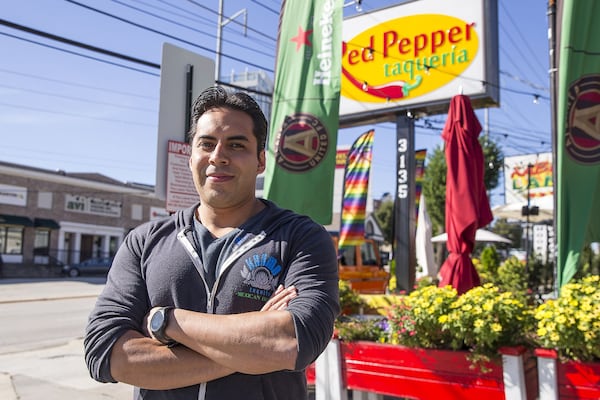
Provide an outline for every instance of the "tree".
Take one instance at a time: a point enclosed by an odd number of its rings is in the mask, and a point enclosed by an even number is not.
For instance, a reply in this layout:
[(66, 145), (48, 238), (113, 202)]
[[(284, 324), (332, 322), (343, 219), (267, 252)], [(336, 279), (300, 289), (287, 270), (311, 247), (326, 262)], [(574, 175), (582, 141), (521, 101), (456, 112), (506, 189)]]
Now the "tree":
[[(433, 225), (434, 232), (443, 232), (445, 228), (446, 177), (447, 167), (444, 150), (440, 146), (436, 146), (433, 153), (429, 154), (424, 177), (423, 188), (427, 210)], [(488, 191), (494, 189), (498, 184), (500, 172), (503, 166), (504, 160), (503, 153), (496, 143), (486, 136), (480, 136), (479, 141), (481, 145), (484, 156), (484, 185)]]
[(394, 216), (393, 211), (394, 211), (393, 200), (389, 199), (383, 199), (378, 208), (375, 210), (374, 215), (383, 231), (385, 241), (388, 243), (392, 243), (393, 239), (392, 237), (393, 223)]
[(499, 218), (495, 223), (492, 229), (492, 231), (511, 240), (512, 247), (517, 248), (521, 248), (521, 242), (523, 234), (523, 228), (520, 222), (509, 222), (504, 218)]
[(442, 150), (440, 146), (436, 146), (433, 152), (428, 157), (423, 181), (422, 192), (425, 197), (426, 207), (433, 226), (433, 232), (440, 233), (444, 231), (445, 223), (445, 201), (446, 175), (447, 169), (444, 151)]

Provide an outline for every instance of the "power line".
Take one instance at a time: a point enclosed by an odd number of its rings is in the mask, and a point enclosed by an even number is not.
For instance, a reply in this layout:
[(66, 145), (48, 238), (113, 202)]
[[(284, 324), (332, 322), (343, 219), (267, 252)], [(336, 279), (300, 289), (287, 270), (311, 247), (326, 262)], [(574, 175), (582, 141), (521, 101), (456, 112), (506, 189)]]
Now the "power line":
[(119, 104), (115, 104), (111, 103), (92, 100), (85, 98), (70, 96), (63, 95), (55, 93), (23, 88), (9, 85), (0, 84), (0, 87), (6, 88), (14, 90), (24, 91), (32, 93), (55, 97), (94, 104), (104, 105), (108, 106), (128, 109), (133, 110), (139, 111), (150, 112), (154, 113), (157, 110), (151, 109), (138, 107)]
[(0, 24), (14, 29), (19, 30), (39, 36), (73, 46), (83, 48), (88, 50), (124, 60), (154, 68), (160, 68), (160, 65), (119, 53), (80, 42), (31, 28), (2, 19), (0, 19)]
[(143, 126), (156, 127), (156, 124), (152, 124), (130, 121), (115, 119), (105, 118), (66, 112), (62, 111), (47, 110), (45, 109), (28, 106), (21, 106), (3, 102), (0, 102), (0, 106), (22, 109), (39, 112), (46, 113), (57, 114), (80, 118), (85, 118), (95, 120), (105, 121), (110, 122), (114, 122), (126, 124)]
[[(66, 0), (66, 1), (84, 8), (118, 20), (120, 21), (137, 27), (178, 41), (200, 49), (212, 54), (216, 54), (216, 52), (209, 48), (177, 37), (134, 22), (95, 8), (77, 2), (73, 0)], [(273, 70), (248, 61), (243, 60), (237, 57), (231, 56), (224, 54), (217, 54), (220, 56), (252, 66), (268, 72), (273, 73)]]
[[(133, 67), (102, 59), (62, 48), (39, 42), (29, 39), (3, 32), (0, 32), (0, 35), (2, 35), (30, 43), (49, 48), (73, 55), (112, 65), (131, 70), (143, 73), (150, 75), (159, 76), (158, 74), (147, 71)], [(0, 19), (0, 24), (2, 23)]]
[[(180, 27), (185, 28), (212, 38), (215, 39), (218, 37), (216, 35), (206, 32), (200, 30), (170, 19), (164, 17), (123, 2), (119, 0), (112, 0), (112, 1), (125, 7), (130, 8), (139, 12), (167, 22), (171, 23)], [(267, 56), (271, 56), (273, 53), (268, 53), (255, 49), (246, 47), (237, 42), (221, 38), (221, 40), (232, 45), (244, 48), (246, 50), (250, 51)]]
[(135, 93), (126, 92), (115, 90), (109, 89), (102, 87), (77, 83), (70, 82), (62, 80), (43, 77), (37, 75), (29, 74), (18, 71), (14, 71), (0, 68), (0, 72), (31, 78), (51, 82), (57, 83), (70, 86), (91, 89), (115, 94), (140, 98), (150, 100), (156, 100), (156, 98), (146, 96)]
[(279, 15), (279, 11), (277, 10), (275, 10), (260, 2), (256, 0), (250, 0), (254, 3), (262, 7), (267, 10), (276, 15)]
[[(530, 55), (533, 55), (535, 52), (531, 47), (529, 43), (530, 41), (526, 38), (525, 38), (520, 29), (513, 19), (511, 14), (508, 11), (503, 1), (498, 2), (504, 10), (509, 20), (512, 24), (515, 30), (521, 39), (521, 43), (524, 43), (528, 50)], [(542, 71), (548, 70), (542, 65), (537, 57), (533, 57), (533, 59), (538, 65)]]
[[(201, 4), (196, 1), (192, 0), (187, 1), (209, 12), (218, 16), (219, 12), (214, 10), (207, 6)], [(248, 27), (248, 30), (257, 34), (273, 41), (274, 42), (276, 42), (276, 38), (274, 38), (270, 36), (259, 30)], [(236, 20), (232, 20), (231, 22), (238, 25), (243, 26), (242, 23)]]

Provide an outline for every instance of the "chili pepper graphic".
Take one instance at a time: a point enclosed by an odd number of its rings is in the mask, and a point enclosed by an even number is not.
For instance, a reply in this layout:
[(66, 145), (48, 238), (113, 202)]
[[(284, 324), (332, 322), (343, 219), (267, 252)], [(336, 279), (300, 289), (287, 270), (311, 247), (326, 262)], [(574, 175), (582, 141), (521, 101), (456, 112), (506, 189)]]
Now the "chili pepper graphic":
[(415, 83), (411, 85), (404, 81), (397, 81), (386, 84), (374, 86), (368, 85), (367, 82), (362, 82), (354, 77), (342, 66), (342, 73), (355, 87), (375, 97), (388, 100), (396, 100), (408, 96), (410, 90), (420, 85), (422, 78), (421, 76), (416, 76)]

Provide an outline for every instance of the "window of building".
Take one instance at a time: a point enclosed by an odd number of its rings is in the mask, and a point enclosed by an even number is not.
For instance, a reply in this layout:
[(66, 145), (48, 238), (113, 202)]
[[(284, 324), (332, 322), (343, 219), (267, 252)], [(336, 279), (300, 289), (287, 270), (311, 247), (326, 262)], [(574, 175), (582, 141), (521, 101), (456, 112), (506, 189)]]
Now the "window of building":
[(52, 209), (53, 192), (39, 192), (38, 195), (38, 208), (45, 209)]
[(23, 228), (21, 227), (5, 226), (0, 228), (0, 253), (9, 254), (22, 254), (23, 232)]
[(131, 207), (131, 218), (134, 220), (142, 220), (143, 207), (139, 204), (132, 204)]
[(109, 256), (111, 256), (111, 257), (115, 255), (118, 249), (119, 243), (119, 237), (113, 236), (111, 236), (109, 240)]
[(50, 230), (44, 229), (35, 229), (34, 246), (34, 255), (49, 255), (50, 237)]
[(361, 256), (363, 265), (377, 265), (376, 253), (372, 242), (364, 242), (361, 246)]

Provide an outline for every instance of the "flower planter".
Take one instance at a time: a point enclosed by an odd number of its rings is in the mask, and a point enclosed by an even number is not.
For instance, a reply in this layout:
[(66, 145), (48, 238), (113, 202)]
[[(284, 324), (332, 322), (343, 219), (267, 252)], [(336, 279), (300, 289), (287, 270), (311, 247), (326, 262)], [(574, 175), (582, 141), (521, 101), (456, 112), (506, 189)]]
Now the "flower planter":
[(546, 349), (536, 349), (535, 353), (538, 358), (538, 367), (540, 400), (593, 399), (600, 399), (600, 362), (594, 362), (562, 361), (557, 358), (557, 351)]
[[(417, 399), (429, 399), (434, 398), (447, 399), (474, 400), (535, 399), (537, 395), (537, 371), (535, 357), (522, 348), (512, 349), (503, 352), (503, 364), (487, 363), (485, 373), (478, 368), (473, 368), (467, 352), (412, 348), (396, 345), (359, 341), (357, 342), (340, 343), (340, 351), (342, 386), (350, 390)], [(319, 367), (315, 373), (308, 371), (309, 382), (319, 384)]]

